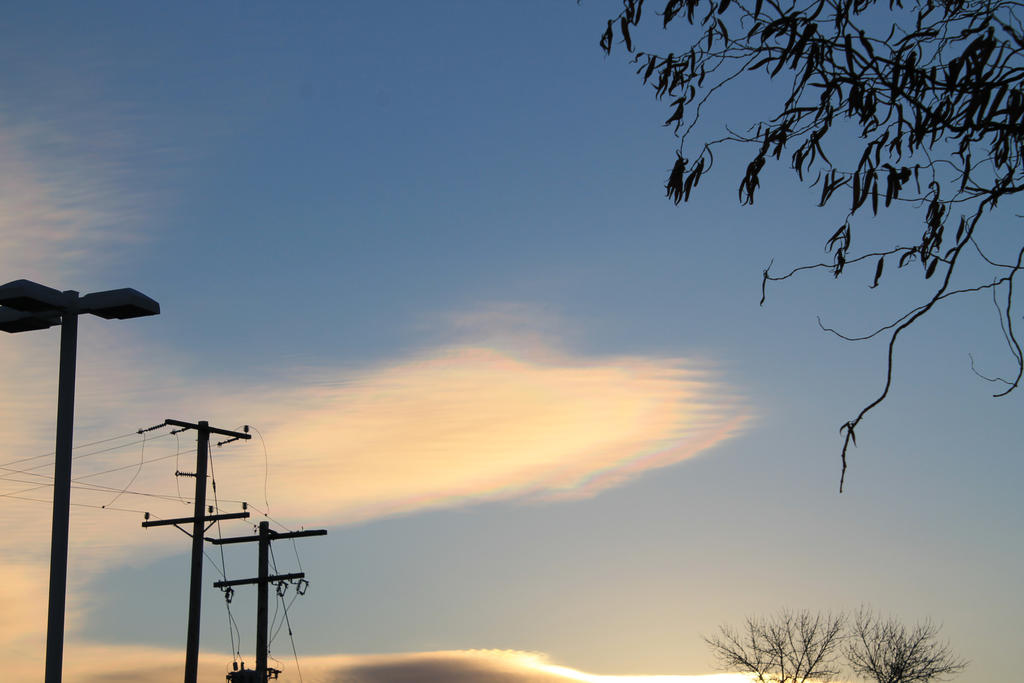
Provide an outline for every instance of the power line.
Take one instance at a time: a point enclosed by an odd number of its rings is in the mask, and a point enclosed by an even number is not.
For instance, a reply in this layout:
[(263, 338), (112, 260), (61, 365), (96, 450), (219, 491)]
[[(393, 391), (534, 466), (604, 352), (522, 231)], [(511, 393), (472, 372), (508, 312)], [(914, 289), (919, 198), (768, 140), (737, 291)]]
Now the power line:
[[(176, 472), (180, 471), (180, 462), (179, 458), (181, 451), (180, 440), (178, 436), (178, 430), (174, 430), (171, 432), (174, 436), (176, 441), (175, 468)], [(175, 481), (177, 494), (179, 499), (183, 500), (180, 489), (180, 478), (176, 476)]]
[(126, 486), (112, 498), (110, 502), (105, 507), (113, 504), (121, 495), (125, 493), (138, 476), (142, 469), (142, 467), (145, 463), (144, 456), (146, 440), (145, 432), (142, 432), (142, 446), (140, 452), (140, 460), (138, 468)]
[[(124, 444), (102, 449), (88, 453), (76, 455), (71, 459), (76, 460), (130, 447), (141, 443), (146, 439), (141, 439)], [(11, 465), (54, 456), (54, 452), (51, 452), (33, 456), (17, 459), (0, 464), (0, 469), (11, 470)], [(137, 436), (136, 432), (129, 434), (93, 442), (77, 446), (72, 450), (77, 450), (105, 443), (129, 436)], [(23, 472), (52, 466), (52, 462), (43, 464), (20, 470), (14, 470)], [(152, 440), (166, 438), (169, 434), (152, 437)]]
[[(136, 435), (137, 431), (124, 434), (84, 444), (73, 446), (72, 450), (85, 448)], [(49, 452), (34, 456), (31, 456), (3, 463), (0, 468), (3, 468), (9, 465), (21, 462), (33, 460), (45, 457), (51, 457), (55, 455), (55, 451), (49, 451)]]
[[(77, 484), (83, 484), (82, 480), (114, 472), (138, 466), (136, 464), (132, 464), (109, 469), (99, 472), (83, 475), (72, 479), (72, 485)], [(20, 491), (12, 492), (15, 493), (24, 493), (41, 488), (45, 488), (54, 485), (51, 483), (37, 485)], [(145, 464), (149, 464), (174, 457), (173, 453), (172, 455), (162, 456), (151, 460)], [(18, 472), (30, 476), (46, 476), (49, 480), (54, 477), (45, 475), (37, 475), (27, 472)]]
[[(248, 501), (239, 499), (223, 499), (225, 503), (240, 504), (246, 506), (288, 532), (295, 530)], [(184, 498), (180, 499), (174, 495), (130, 490), (126, 490), (123, 494), (176, 502), (193, 503), (192, 499)], [(121, 490), (117, 488), (89, 482), (81, 482), (75, 479), (76, 483), (72, 486), (73, 490), (112, 493)], [(28, 489), (6, 493), (0, 493), (0, 497), (6, 497), (15, 498), (21, 494), (42, 488), (52, 487), (52, 483), (34, 485)], [(0, 475), (0, 480), (10, 481), (14, 483), (32, 483), (13, 479)], [(148, 464), (174, 456), (165, 456), (145, 462)], [(45, 476), (51, 480), (51, 475), (37, 475), (29, 473), (24, 473), (28, 476)], [(108, 471), (87, 476), (96, 476), (117, 470), (106, 470)], [(119, 469), (125, 469), (137, 465), (130, 465)], [(301, 567), (301, 562), (296, 551), (296, 555)]]
[[(240, 655), (241, 634), (230, 608), (231, 596), (234, 590), (229, 587), (223, 590), (225, 597), (225, 604), (228, 620), (229, 637), (232, 651), (233, 662), (237, 662)], [(220, 512), (212, 449), (208, 445), (208, 453), (210, 468), (212, 489), (214, 497), (214, 510)], [(219, 545), (221, 566), (220, 570), (222, 578), (226, 580), (227, 576), (225, 553), (223, 545)], [(219, 518), (216, 522), (218, 539), (223, 538), (221, 521)], [(238, 631), (238, 643), (236, 647), (235, 631)], [(177, 484), (179, 478), (176, 476), (175, 480)]]
[[(84, 507), (124, 512), (130, 512), (140, 514), (146, 514), (148, 511), (134, 509), (113, 507), (107, 507), (92, 504), (71, 502), (72, 506)], [(10, 493), (6, 494), (0, 494), (0, 497), (10, 498), (20, 500), (43, 503), (52, 504), (52, 499), (45, 499), (31, 498), (18, 495), (15, 493)]]
[(268, 513), (266, 516), (269, 518), (269, 514), (270, 506), (268, 498), (269, 465), (269, 456), (265, 441), (260, 431), (254, 426), (250, 425), (250, 427), (257, 435), (260, 439), (264, 453), (265, 461), (264, 494), (264, 500)]
[[(72, 490), (79, 491), (102, 493), (122, 493), (125, 495), (131, 495), (169, 501), (178, 501), (177, 497), (171, 494), (162, 494), (147, 492), (129, 490), (97, 484), (87, 483), (82, 483), (77, 485), (72, 485)], [(52, 487), (52, 483), (38, 484), (28, 489), (10, 492), (12, 494), (18, 494), (23, 493), (40, 488)], [(0, 477), (0, 479), (14, 483), (33, 484), (36, 482), (24, 481), (6, 477)], [(228, 502), (237, 502), (235, 501), (225, 501)]]

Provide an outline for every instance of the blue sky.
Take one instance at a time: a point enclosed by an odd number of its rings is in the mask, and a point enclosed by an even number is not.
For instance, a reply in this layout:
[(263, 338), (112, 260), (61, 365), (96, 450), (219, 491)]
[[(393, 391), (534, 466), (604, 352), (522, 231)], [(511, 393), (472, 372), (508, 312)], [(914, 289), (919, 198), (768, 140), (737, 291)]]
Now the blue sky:
[[(727, 154), (690, 204), (674, 208), (661, 190), (675, 147), (662, 107), (643, 90), (622, 56), (604, 57), (596, 42), (616, 3), (223, 3), (211, 6), (110, 3), (10, 7), (0, 37), (0, 279), (24, 278), (85, 292), (131, 285), (161, 301), (161, 317), (122, 323), (82, 320), (76, 443), (124, 435), (168, 417), (258, 427), (263, 439), (217, 451), (218, 486), (291, 527), (327, 527), (329, 536), (300, 542), (301, 562), (313, 584), (291, 613), (299, 654), (326, 671), (419, 658), (471, 650), (529, 652), (588, 675), (702, 675), (715, 671), (701, 633), (784, 607), (841, 610), (869, 604), (909, 621), (933, 617), (979, 681), (1010, 678), (1021, 602), (1020, 398), (990, 399), (991, 387), (971, 374), (968, 352), (994, 373), (1007, 361), (991, 304), (981, 297), (955, 304), (911, 331), (900, 346), (894, 394), (861, 427), (844, 494), (838, 495), (840, 426), (881, 388), (883, 347), (847, 344), (820, 332), (814, 316), (851, 332), (871, 330), (924, 292), (912, 278), (892, 276), (900, 290), (868, 290), (871, 272), (777, 283), (759, 308), (761, 269), (823, 260), (822, 245), (840, 219), (782, 173), (767, 178), (759, 204), (740, 208), (734, 192), (744, 158)], [(86, 682), (86, 668), (163, 661), (174, 680), (184, 640), (188, 539), (166, 529), (139, 529), (139, 513), (75, 507), (67, 671)], [(4, 463), (51, 449), (57, 331), (0, 339), (0, 451)], [(35, 673), (42, 656), (43, 586), (48, 507), (7, 497), (0, 505), (15, 533), (4, 543), (11, 621), (0, 623), (4, 659)], [(191, 450), (184, 434), (141, 444), (126, 436), (114, 451), (76, 461), (76, 476)], [(231, 659), (223, 600), (211, 587), (204, 595), (203, 662), (215, 676)], [(177, 493), (170, 458), (140, 468), (131, 490)], [(187, 514), (187, 505), (124, 495), (118, 505), (167, 517)], [(248, 659), (252, 649), (251, 596), (241, 589), (234, 605)], [(748, 108), (756, 92), (730, 93), (712, 122)], [(241, 550), (228, 556), (230, 572), (249, 575), (254, 560)], [(272, 646), (287, 677), (295, 675), (284, 634)], [(121, 491), (134, 469), (92, 479)], [(76, 502), (104, 504), (107, 492), (77, 490)], [(897, 213), (870, 228), (884, 241), (886, 221), (918, 219)]]

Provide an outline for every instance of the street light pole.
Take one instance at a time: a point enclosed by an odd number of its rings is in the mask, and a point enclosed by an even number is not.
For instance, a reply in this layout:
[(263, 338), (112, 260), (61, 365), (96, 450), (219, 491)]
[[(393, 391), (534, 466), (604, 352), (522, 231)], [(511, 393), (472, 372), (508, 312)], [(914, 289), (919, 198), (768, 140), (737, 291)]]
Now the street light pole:
[[(53, 507), (51, 535), (49, 592), (45, 671), (45, 683), (61, 683), (62, 669), (68, 554), (72, 457), (78, 316), (78, 310), (65, 310), (61, 316), (61, 331), (59, 369)], [(73, 298), (77, 309), (78, 292), (68, 291), (69, 298)]]
[(61, 683), (66, 599), (75, 386), (78, 320), (79, 314), (90, 313), (106, 319), (125, 319), (159, 314), (161, 308), (157, 302), (135, 290), (126, 288), (93, 293), (82, 296), (75, 290), (61, 291), (26, 280), (16, 280), (0, 286), (0, 331), (15, 333), (61, 325), (53, 509), (51, 533), (49, 593), (45, 670), (45, 683)]

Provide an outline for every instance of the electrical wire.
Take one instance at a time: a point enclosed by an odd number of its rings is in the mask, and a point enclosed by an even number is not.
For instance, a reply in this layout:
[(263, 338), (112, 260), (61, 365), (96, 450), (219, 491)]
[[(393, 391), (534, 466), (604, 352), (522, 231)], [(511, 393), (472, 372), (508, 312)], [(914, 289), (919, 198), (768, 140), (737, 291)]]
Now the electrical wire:
[[(240, 645), (241, 637), (239, 632), (238, 647), (235, 642), (235, 633), (232, 626), (237, 630), (237, 625), (231, 612), (229, 593), (225, 589), (225, 604), (228, 620), (229, 638), (231, 643), (233, 662), (238, 660), (240, 656)], [(214, 499), (214, 509), (220, 512), (212, 448), (207, 444), (212, 488)], [(218, 545), (220, 551), (221, 573), (225, 581), (227, 576), (226, 560), (223, 543)], [(218, 539), (223, 539), (221, 521), (219, 518), (216, 522)]]
[[(54, 452), (9, 461), (0, 465), (0, 469), (24, 473), (30, 471), (54, 466), (54, 463), (46, 463), (23, 469), (14, 469), (9, 466), (45, 457), (54, 457)], [(144, 442), (145, 438), (124, 444), (101, 449), (73, 456), (73, 461), (138, 445)], [(99, 441), (74, 447), (73, 450), (77, 450), (83, 448), (108, 442), (115, 439), (106, 439)], [(155, 437), (151, 437), (151, 440), (166, 438), (170, 434), (166, 434)], [(131, 435), (138, 435), (134, 433)]]
[[(272, 644), (277, 632), (281, 627), (276, 625), (280, 608), (279, 600), (275, 600), (274, 605), (274, 612), (271, 618), (270, 624), (268, 629), (270, 633), (268, 637), (268, 647)], [(281, 623), (283, 626), (283, 619)]]
[[(284, 600), (281, 596), (281, 601), (284, 606), (284, 613), (285, 623), (287, 624), (288, 632), (296, 666), (296, 670), (300, 683), (302, 683), (303, 679), (300, 666), (292, 628), (290, 624), (290, 620), (288, 610), (289, 605), (284, 605)], [(293, 599), (293, 601), (297, 595)]]
[[(150, 440), (175, 436), (176, 446), (174, 454), (145, 460), (146, 429), (75, 446), (74, 450), (79, 451), (140, 435), (142, 439), (72, 455), (72, 461), (141, 445), (139, 462), (82, 475), (72, 479), (72, 490), (116, 494), (106, 505), (72, 502), (74, 506), (147, 515), (147, 518), (162, 519), (148, 511), (112, 505), (122, 496), (131, 495), (188, 504), (194, 502), (181, 496), (180, 482), (175, 478), (177, 496), (131, 490), (144, 465), (175, 458), (177, 470), (180, 463), (181, 443), (176, 431), (154, 437)], [(0, 464), (0, 480), (20, 484), (32, 484), (27, 488), (0, 494), (2, 498), (52, 504), (52, 499), (42, 499), (22, 495), (39, 489), (53, 487), (54, 475), (33, 471), (53, 467), (54, 463), (46, 463), (23, 468), (12, 467), (54, 455), (53, 451), (39, 455), (16, 459)], [(269, 457), (265, 441), (257, 429), (263, 446), (265, 463), (264, 492), (265, 512), (252, 505), (254, 510), (277, 525), (290, 531), (288, 527), (269, 515)], [(135, 472), (125, 487), (113, 487), (85, 480), (125, 470), (135, 467)], [(230, 606), (230, 600), (225, 600), (233, 659), (237, 662), (240, 657), (241, 633)], [(219, 564), (204, 548), (203, 555), (225, 581), (227, 574), (225, 553), (221, 544)], [(280, 608), (275, 602), (274, 635), (287, 623), (290, 637), (292, 633), (287, 617), (287, 610), (298, 596), (297, 593), (287, 605), (281, 595), (281, 605), (284, 609), (285, 619), (277, 623)], [(212, 450), (208, 450), (215, 511), (221, 511), (214, 469)], [(220, 520), (216, 520), (218, 537), (223, 538)], [(240, 503), (247, 507), (247, 501), (224, 499), (228, 503)], [(301, 564), (293, 539), (297, 562)], [(291, 643), (295, 655), (294, 638)], [(28, 477), (28, 481), (15, 476)]]
[[(171, 433), (174, 435), (176, 442), (175, 465), (175, 472), (180, 471), (180, 462), (179, 457), (181, 452), (180, 439), (176, 430)], [(176, 489), (178, 498), (184, 502), (180, 488), (180, 477), (175, 476)]]
[[(99, 472), (82, 475), (76, 478), (72, 478), (72, 484), (76, 483), (81, 484), (84, 479), (95, 477), (110, 473), (132, 468), (137, 467), (136, 463), (109, 469)], [(45, 484), (41, 484), (25, 489), (13, 492), (11, 492), (17, 494), (26, 493), (35, 490), (52, 486), (52, 482)], [(151, 460), (145, 464), (149, 464), (174, 457), (173, 453), (172, 455), (162, 456)], [(36, 476), (27, 472), (21, 472), (29, 476)], [(47, 475), (48, 480), (53, 476)]]
[[(92, 504), (71, 502), (70, 505), (80, 507), (85, 507), (97, 509), (101, 509), (124, 512), (129, 512), (139, 514), (146, 514), (148, 511), (136, 509), (112, 507), (106, 507), (99, 505)], [(8, 498), (33, 502), (52, 504), (52, 499), (46, 499), (32, 498), (19, 495), (16, 493), (0, 493), (0, 497)], [(160, 519), (160, 517), (151, 514), (151, 518)]]
[[(139, 432), (130, 432), (128, 433), (92, 442), (77, 445), (72, 447), (73, 450), (89, 447), (128, 437), (137, 435)], [(50, 452), (18, 459), (0, 464), (0, 469), (5, 469), (9, 466), (20, 462), (24, 462), (47, 457), (51, 457), (55, 455), (55, 451), (48, 451)]]
[[(138, 466), (135, 463), (127, 465), (113, 468), (98, 472), (82, 475), (72, 479), (72, 483), (81, 483), (82, 480)], [(30, 471), (44, 467), (52, 466), (52, 464), (47, 464), (22, 470), (16, 470), (12, 468), (0, 468), (5, 469), (15, 474), (20, 474), (26, 476), (31, 476), (49, 479), (53, 480), (53, 475), (43, 474), (38, 474)], [(128, 446), (120, 446), (116, 448), (105, 449), (73, 457), (73, 461), (93, 455), (123, 448)], [(167, 459), (175, 455), (157, 457), (148, 462), (151, 463)], [(21, 492), (53, 485), (51, 484), (43, 484)], [(128, 445), (134, 445), (142, 443), (142, 441), (138, 441)]]
[[(33, 472), (35, 470), (53, 466), (52, 462), (23, 469), (17, 469), (9, 466), (53, 455), (53, 451), (39, 455), (13, 460), (0, 465), (0, 469), (9, 473), (8, 475), (0, 474), (0, 479), (17, 483), (31, 483), (12, 479), (9, 475), (19, 475), (51, 480), (46, 483), (0, 495), (4, 497), (13, 498), (32, 491), (52, 486), (53, 475)], [(117, 493), (123, 490), (123, 495), (131, 495), (151, 497), (164, 500), (174, 500), (170, 495), (133, 491), (128, 488), (122, 489), (94, 484), (83, 480), (97, 477), (135, 467), (139, 468), (139, 462), (78, 476), (72, 479), (72, 488)], [(236, 503), (249, 506), (255, 511), (285, 530), (292, 532), (292, 528), (270, 515), (270, 507), (268, 498), (269, 476), (269, 456), (265, 441), (259, 429), (250, 425), (251, 429), (259, 436), (264, 451), (265, 465), (264, 494), (265, 510), (246, 501), (233, 499), (225, 499), (225, 503)], [(138, 445), (144, 445), (147, 441), (144, 435), (142, 439), (73, 456), (73, 461)], [(149, 438), (149, 441), (175, 436), (177, 446), (174, 454), (157, 457), (144, 462), (148, 465), (175, 457), (177, 467), (180, 463), (180, 439), (175, 431)], [(74, 449), (78, 450), (108, 443), (133, 436), (138, 436), (140, 432), (136, 431), (75, 446)], [(192, 501), (181, 495), (180, 484), (176, 477), (177, 501), (190, 505)]]
[(145, 463), (144, 457), (146, 438), (144, 431), (142, 434), (142, 445), (140, 451), (140, 460), (138, 468), (124, 488), (114, 496), (111, 500), (105, 507), (113, 504), (135, 481), (142, 469), (142, 467)]
[[(300, 683), (303, 681), (294, 638), (294, 633), (290, 623), (289, 609), (301, 594), (297, 590), (290, 600), (285, 599), (288, 583), (280, 582), (276, 591), (275, 590), (278, 599), (275, 603), (275, 611), (270, 630), (271, 634), (268, 640), (268, 648), (282, 628), (286, 625), (298, 675)], [(270, 560), (275, 574), (279, 573), (272, 544), (270, 550)], [(276, 622), (279, 608), (283, 611), (283, 618), (280, 623)]]
[[(276, 616), (280, 607), (275, 603), (275, 618), (271, 626), (271, 632), (272, 634), (268, 640), (268, 642), (272, 642), (285, 624), (285, 620), (282, 615), (281, 621), (277, 623)], [(287, 589), (283, 592), (278, 592), (277, 595), (281, 604), (285, 608), (284, 611), (285, 615), (288, 609), (294, 604), (295, 600), (299, 597), (297, 593), (291, 597), (289, 601), (285, 605), (285, 596)]]
[[(134, 463), (105, 470), (98, 472), (86, 474), (72, 479), (73, 482), (78, 483), (85, 479), (99, 476), (131, 468), (136, 466)], [(149, 464), (165, 460), (176, 456), (171, 454), (152, 459), (145, 464)]]
[[(73, 479), (72, 490), (111, 493), (116, 493), (122, 490), (118, 488), (89, 482), (79, 482)], [(32, 481), (19, 480), (9, 476), (0, 475), (0, 481), (8, 481), (14, 483), (34, 484), (30, 488), (6, 493), (0, 493), (0, 496), (10, 496), (17, 495), (42, 488), (51, 488), (53, 485), (52, 481), (42, 484), (36, 484)], [(169, 501), (180, 502), (176, 495), (139, 491), (125, 490), (123, 495), (131, 495)], [(266, 514), (259, 508), (246, 501), (238, 499), (224, 499), (224, 503), (232, 503), (243, 504), (270, 520), (282, 528), (291, 531), (291, 529), (282, 523)], [(43, 477), (52, 480), (53, 475), (37, 475), (30, 473), (25, 473), (26, 476), (34, 476)], [(193, 499), (183, 498), (179, 500), (187, 504), (193, 504)], [(151, 459), (147, 464), (157, 461), (159, 459)], [(130, 465), (131, 468), (137, 465)]]
[(295, 555), (299, 571), (304, 572), (297, 548), (296, 540), (293, 536), (290, 540), (292, 541), (293, 550)]
[(264, 497), (264, 500), (266, 507), (268, 513), (264, 515), (269, 518), (269, 514), (270, 506), (268, 498), (269, 465), (269, 457), (266, 443), (259, 429), (252, 425), (249, 425), (251, 429), (255, 432), (260, 439), (265, 457)]
[[(274, 613), (271, 618), (269, 629), (268, 646), (272, 643), (276, 633), (275, 629), (279, 612), (279, 608), (278, 601), (275, 600), (274, 607), (275, 605)], [(279, 573), (273, 551), (273, 543), (268, 545), (271, 574), (275, 575)], [(281, 586), (285, 582), (278, 582), (274, 590), (279, 598), (281, 595)]]
[[(153, 498), (158, 500), (177, 501), (177, 497), (169, 494), (161, 494), (149, 492), (133, 491), (92, 483), (72, 484), (72, 491), (82, 491), (102, 493), (113, 493)], [(49, 488), (53, 486), (53, 482), (48, 482), (44, 484), (36, 484), (36, 482), (20, 480), (9, 477), (4, 477), (0, 476), (0, 480), (7, 481), (12, 483), (35, 484), (29, 489), (23, 489), (20, 491), (13, 491), (14, 494), (23, 493), (40, 488)]]
[[(249, 508), (255, 511), (265, 518), (289, 532), (294, 530), (278, 520), (271, 516), (270, 516), (268, 512), (261, 509), (250, 502), (246, 502)], [(230, 501), (226, 500), (226, 502), (245, 502), (243, 501)]]

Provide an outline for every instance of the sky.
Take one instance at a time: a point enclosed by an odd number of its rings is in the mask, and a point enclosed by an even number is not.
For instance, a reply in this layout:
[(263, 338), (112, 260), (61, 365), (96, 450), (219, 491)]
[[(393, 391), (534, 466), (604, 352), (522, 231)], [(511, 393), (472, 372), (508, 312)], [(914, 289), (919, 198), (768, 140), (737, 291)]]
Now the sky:
[[(245, 535), (264, 518), (277, 530), (326, 528), (329, 535), (274, 544), (277, 571), (307, 573), (308, 591), (275, 599), (271, 656), (284, 681), (626, 681), (728, 683), (703, 640), (723, 625), (786, 608), (840, 612), (868, 605), (911, 624), (930, 617), (969, 666), (965, 680), (1010, 681), (1024, 607), (1019, 394), (996, 400), (969, 362), (992, 374), (1011, 370), (992, 303), (983, 296), (956, 301), (909, 332), (898, 347), (893, 393), (861, 426), (841, 495), (838, 428), (882, 389), (884, 347), (847, 343), (821, 331), (817, 319), (853, 334), (885, 324), (926, 292), (914, 278), (894, 275), (889, 288), (868, 289), (873, 272), (774, 283), (759, 307), (762, 269), (818, 262), (839, 218), (785, 174), (763, 175), (762, 196), (753, 208), (736, 202), (743, 157), (726, 153), (690, 203), (676, 208), (662, 195), (676, 145), (663, 106), (644, 91), (622, 53), (604, 56), (597, 43), (616, 2), (315, 3), (31, 3), (7, 8), (0, 39), (0, 282), (24, 278), (81, 293), (131, 286), (161, 302), (160, 316), (125, 322), (82, 317), (79, 339), (65, 681), (179, 681), (184, 665), (189, 538), (168, 527), (140, 528), (142, 519), (189, 516), (195, 457), (194, 433), (136, 432), (170, 418), (252, 431), (253, 439), (211, 448), (219, 511), (252, 511), (251, 520), (226, 522), (210, 533)], [(0, 657), (15, 680), (42, 680), (58, 329), (0, 338), (0, 508), (6, 532), (0, 542)], [(228, 608), (212, 581), (256, 575), (254, 546), (208, 547), (202, 615), (202, 680), (220, 680), (236, 658), (253, 661), (255, 591), (239, 586)], [(728, 90), (710, 121), (726, 120), (766, 93)], [(886, 222), (919, 218), (894, 212), (875, 221), (873, 237), (884, 240)]]

